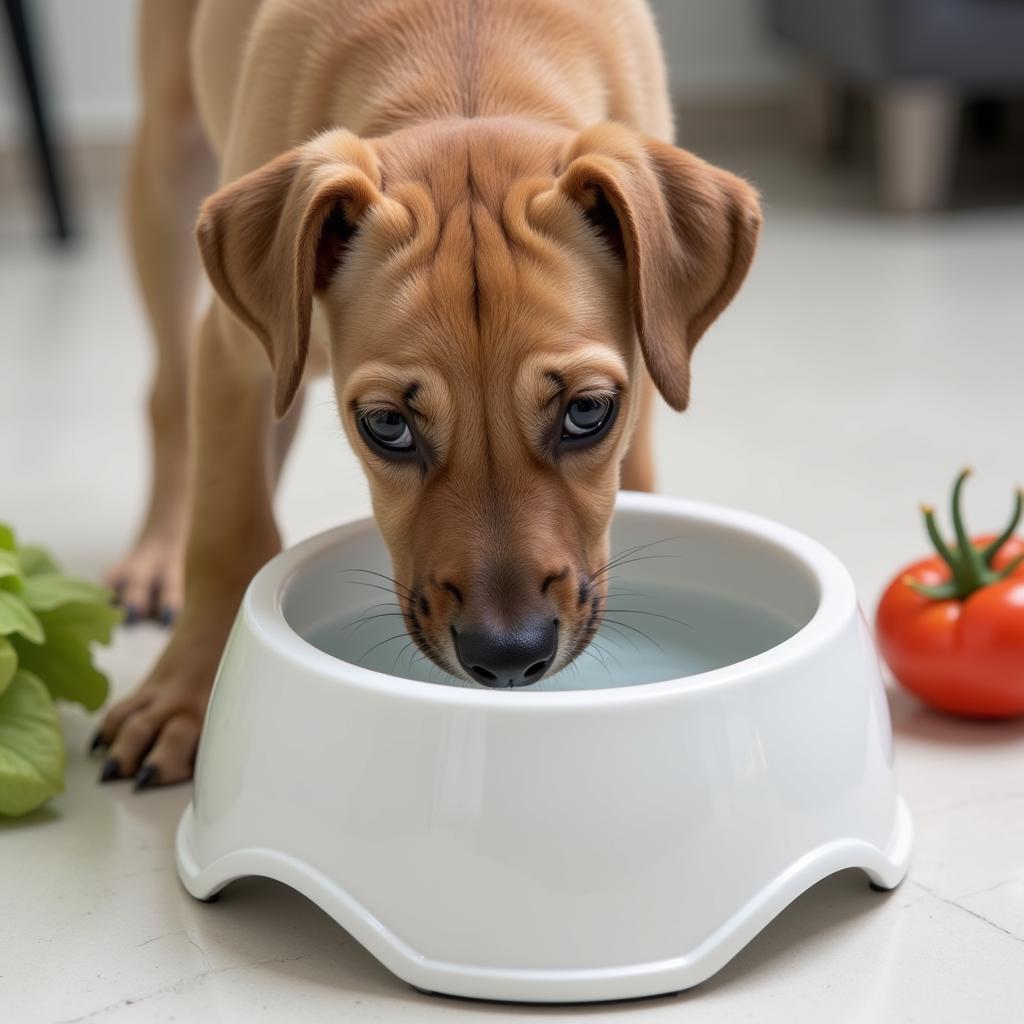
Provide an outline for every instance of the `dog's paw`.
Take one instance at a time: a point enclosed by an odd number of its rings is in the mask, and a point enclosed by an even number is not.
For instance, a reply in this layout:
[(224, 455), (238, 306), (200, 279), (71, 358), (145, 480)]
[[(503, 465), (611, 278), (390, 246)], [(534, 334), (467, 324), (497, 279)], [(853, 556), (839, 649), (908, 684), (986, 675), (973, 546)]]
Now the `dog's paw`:
[(168, 626), (180, 612), (184, 591), (184, 541), (175, 531), (161, 535), (144, 535), (130, 552), (106, 574), (106, 584), (114, 590), (117, 603), (125, 609), (127, 625), (150, 617)]
[(133, 778), (135, 790), (187, 781), (191, 776), (212, 681), (204, 676), (170, 674), (162, 677), (156, 676), (142, 684), (134, 693), (110, 707), (92, 743), (93, 752), (104, 752), (105, 758), (100, 775), (100, 782)]

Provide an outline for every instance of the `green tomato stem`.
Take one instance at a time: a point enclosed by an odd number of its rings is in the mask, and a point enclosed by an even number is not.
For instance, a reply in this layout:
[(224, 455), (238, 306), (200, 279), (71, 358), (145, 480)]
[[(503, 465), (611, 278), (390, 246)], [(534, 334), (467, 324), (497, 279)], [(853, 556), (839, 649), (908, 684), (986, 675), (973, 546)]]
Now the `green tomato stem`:
[(932, 600), (946, 600), (958, 598), (960, 592), (956, 584), (952, 581), (937, 585), (927, 585), (909, 576), (904, 578), (905, 584), (913, 590), (923, 596)]
[[(934, 507), (923, 504), (921, 508), (927, 532), (937, 552), (949, 568), (958, 593), (967, 586), (967, 581), (962, 578), (962, 571), (959, 557), (955, 551), (948, 546), (942, 537), (937, 525)], [(923, 593), (921, 589), (924, 585), (913, 588)]]
[(1007, 578), (1019, 567), (1024, 563), (1024, 552), (1014, 558), (1002, 569), (997, 572), (997, 580), (1003, 580)]
[(968, 467), (958, 475), (952, 492), (951, 515), (957, 544), (953, 548), (943, 538), (938, 527), (932, 506), (922, 505), (922, 512), (927, 533), (937, 553), (950, 570), (950, 580), (938, 585), (926, 585), (907, 576), (903, 582), (918, 593), (932, 600), (966, 599), (977, 590), (1005, 579), (1024, 562), (1024, 553), (1017, 557), (1001, 570), (995, 570), (990, 566), (993, 558), (1014, 533), (1024, 512), (1024, 494), (1019, 488), (1016, 493), (1010, 522), (1000, 535), (982, 549), (972, 545), (964, 520), (962, 506), (962, 493), (965, 482), (972, 472)]
[(961, 471), (954, 485), (951, 503), (951, 513), (954, 531), (957, 539), (958, 559), (961, 571), (961, 578), (968, 591), (972, 592), (984, 585), (985, 566), (977, 550), (971, 542), (965, 525), (962, 510), (962, 489), (972, 471), (969, 467)]
[(996, 538), (979, 553), (986, 566), (991, 567), (992, 561), (1000, 549), (1013, 535), (1020, 521), (1024, 507), (1024, 489), (1017, 488), (1010, 520), (1008, 524), (1001, 534)]

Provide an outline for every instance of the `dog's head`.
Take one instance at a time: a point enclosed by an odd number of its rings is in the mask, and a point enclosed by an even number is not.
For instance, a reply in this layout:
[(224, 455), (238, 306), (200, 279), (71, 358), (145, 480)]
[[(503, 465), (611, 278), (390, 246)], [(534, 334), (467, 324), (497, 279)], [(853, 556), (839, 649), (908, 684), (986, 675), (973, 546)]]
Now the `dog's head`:
[(691, 353), (698, 340), (738, 290), (753, 256), (760, 220), (756, 195), (746, 183), (680, 149), (611, 124), (572, 133), (498, 121), (458, 122), (400, 132), (371, 143), (341, 130), (327, 133), (224, 188), (205, 204), (197, 232), (210, 279), (223, 300), (266, 346), (273, 368), (276, 412), (286, 412), (302, 379), (315, 297), (326, 317), (340, 417), (369, 477), (377, 520), (392, 555), (397, 597), (412, 639), (441, 668), (491, 686), (526, 685), (567, 664), (587, 645), (600, 623), (608, 557), (608, 526), (647, 371), (670, 406), (682, 410), (688, 403)]

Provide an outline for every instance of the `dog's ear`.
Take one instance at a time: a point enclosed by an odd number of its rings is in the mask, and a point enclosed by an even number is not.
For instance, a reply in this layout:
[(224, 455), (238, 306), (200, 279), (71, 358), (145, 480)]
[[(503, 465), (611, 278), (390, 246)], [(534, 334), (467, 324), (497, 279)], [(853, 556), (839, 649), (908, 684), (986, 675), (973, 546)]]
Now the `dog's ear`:
[(570, 148), (556, 188), (581, 207), (587, 219), (624, 261), (635, 327), (647, 369), (666, 401), (677, 410), (685, 409), (689, 401), (690, 355), (701, 336), (732, 299), (746, 276), (754, 254), (761, 221), (757, 192), (745, 181), (707, 163), (688, 152), (612, 123), (581, 131)]
[(293, 149), (221, 189), (204, 202), (195, 231), (204, 264), (213, 288), (235, 315), (254, 332), (267, 351), (274, 371), (274, 411), (279, 418), (287, 412), (301, 382), (307, 356), (314, 292), (325, 288), (342, 262), (363, 217), (371, 206), (384, 201), (379, 189), (380, 176), (374, 155), (368, 144), (348, 132), (335, 131)]

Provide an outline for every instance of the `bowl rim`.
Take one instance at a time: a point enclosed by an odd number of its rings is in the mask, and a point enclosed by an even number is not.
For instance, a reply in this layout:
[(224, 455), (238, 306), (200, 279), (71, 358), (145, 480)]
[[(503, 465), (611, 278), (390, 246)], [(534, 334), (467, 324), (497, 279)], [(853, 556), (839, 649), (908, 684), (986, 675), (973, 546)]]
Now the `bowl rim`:
[(239, 615), (280, 658), (322, 678), (405, 700), (433, 702), (463, 707), (523, 709), (567, 705), (576, 709), (698, 693), (709, 688), (743, 684), (785, 665), (792, 665), (820, 651), (859, 613), (855, 586), (849, 571), (830, 550), (797, 530), (753, 513), (691, 499), (624, 491), (617, 498), (615, 511), (671, 515), (745, 533), (790, 555), (808, 571), (818, 585), (818, 606), (809, 621), (783, 642), (749, 658), (703, 672), (653, 682), (573, 690), (490, 689), (432, 683), (386, 674), (341, 660), (317, 648), (290, 625), (283, 612), (285, 594), (303, 568), (323, 552), (350, 537), (377, 526), (371, 517), (361, 518), (317, 534), (282, 551), (259, 570), (245, 592)]

